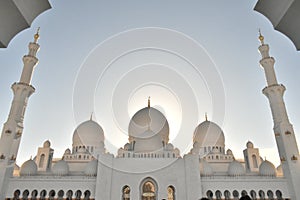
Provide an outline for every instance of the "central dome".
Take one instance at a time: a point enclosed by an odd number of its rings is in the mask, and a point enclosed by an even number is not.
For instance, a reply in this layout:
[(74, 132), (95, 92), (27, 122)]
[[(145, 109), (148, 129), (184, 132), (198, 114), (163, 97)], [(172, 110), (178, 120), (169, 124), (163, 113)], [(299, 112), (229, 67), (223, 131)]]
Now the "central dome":
[(165, 143), (167, 143), (169, 138), (169, 125), (167, 120), (163, 114), (159, 111), (156, 109), (152, 107), (145, 107), (134, 114), (129, 124), (128, 132), (130, 137), (130, 139), (134, 140), (139, 138), (142, 139), (150, 138), (156, 135), (160, 135)]

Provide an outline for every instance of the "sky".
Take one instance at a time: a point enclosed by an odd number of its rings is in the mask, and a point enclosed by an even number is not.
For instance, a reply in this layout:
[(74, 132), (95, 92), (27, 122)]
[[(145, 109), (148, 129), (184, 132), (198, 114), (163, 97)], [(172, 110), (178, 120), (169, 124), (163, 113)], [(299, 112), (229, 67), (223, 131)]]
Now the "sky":
[(105, 133), (107, 151), (114, 153), (127, 142), (128, 135), (127, 130), (130, 118), (140, 109), (147, 105), (148, 96), (151, 96), (151, 105), (164, 113), (170, 123), (170, 141), (181, 150), (181, 154), (188, 153), (192, 145), (193, 132), (197, 125), (205, 120), (205, 112), (210, 120), (216, 122), (224, 131), (226, 148), (232, 150), (236, 158), (242, 158), (247, 141), (252, 141), (260, 150), (260, 155), (278, 165), (279, 161), (273, 130), (273, 123), (268, 101), (261, 91), (266, 85), (263, 69), (259, 65), (260, 55), (258, 51), (258, 31), (260, 27), (266, 43), (270, 45), (270, 55), (276, 59), (275, 69), (279, 83), (283, 83), (287, 89), (284, 98), (290, 120), (294, 127), (298, 145), (300, 140), (300, 111), (299, 107), (300, 97), (298, 90), (300, 72), (299, 65), (300, 54), (289, 39), (281, 33), (274, 30), (271, 23), (262, 15), (253, 10), (256, 1), (240, 1), (236, 0), (222, 1), (213, 0), (207, 1), (192, 0), (188, 2), (173, 0), (160, 1), (156, 0), (148, 1), (105, 1), (91, 0), (86, 3), (78, 0), (50, 1), (52, 8), (37, 17), (29, 28), (16, 35), (6, 49), (0, 49), (1, 70), (0, 75), (0, 123), (6, 122), (13, 95), (10, 89), (11, 84), (19, 80), (23, 66), (21, 57), (28, 53), (27, 46), (40, 26), (40, 50), (37, 55), (39, 62), (34, 71), (32, 84), (37, 90), (30, 98), (25, 115), (23, 135), (17, 159), (19, 165), (36, 154), (37, 150), (45, 140), (50, 140), (55, 152), (55, 157), (62, 157), (64, 150), (72, 147), (72, 136), (75, 129), (80, 123), (89, 119), (92, 112), (93, 119), (101, 125)]

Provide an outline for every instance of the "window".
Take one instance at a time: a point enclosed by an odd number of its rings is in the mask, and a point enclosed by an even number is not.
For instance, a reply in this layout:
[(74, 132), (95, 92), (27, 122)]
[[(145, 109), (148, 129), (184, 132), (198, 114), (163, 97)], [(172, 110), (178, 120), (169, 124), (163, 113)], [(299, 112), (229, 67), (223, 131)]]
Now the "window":
[(130, 187), (126, 185), (126, 186), (123, 187), (122, 192), (122, 200), (130, 200)]
[(40, 156), (39, 167), (40, 168), (42, 168), (44, 164), (45, 156), (45, 154), (43, 154)]
[(170, 186), (167, 188), (168, 196), (167, 200), (175, 200), (175, 190), (173, 186)]

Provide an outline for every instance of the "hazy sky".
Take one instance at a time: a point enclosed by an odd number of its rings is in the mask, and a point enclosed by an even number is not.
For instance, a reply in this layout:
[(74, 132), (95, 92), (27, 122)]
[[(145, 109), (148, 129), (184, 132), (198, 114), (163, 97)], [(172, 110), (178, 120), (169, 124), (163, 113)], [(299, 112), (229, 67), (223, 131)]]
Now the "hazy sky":
[(55, 151), (55, 157), (61, 157), (66, 148), (71, 148), (73, 131), (82, 122), (89, 119), (92, 111), (95, 120), (104, 128), (107, 150), (113, 153), (127, 142), (127, 127), (130, 117), (137, 111), (147, 105), (147, 97), (151, 96), (153, 106), (161, 110), (170, 122), (170, 141), (180, 148), (182, 153), (189, 151), (194, 130), (198, 124), (204, 120), (204, 113), (208, 112), (208, 118), (221, 126), (225, 133), (226, 147), (232, 149), (236, 158), (242, 158), (242, 152), (248, 140), (252, 141), (260, 150), (261, 155), (277, 165), (279, 161), (273, 130), (273, 124), (268, 101), (261, 91), (266, 85), (263, 69), (259, 65), (260, 55), (258, 51), (258, 28), (261, 28), (266, 43), (270, 44), (270, 54), (276, 59), (275, 68), (278, 80), (286, 86), (285, 100), (290, 120), (300, 141), (300, 111), (299, 107), (300, 97), (298, 86), (300, 84), (299, 53), (287, 37), (273, 29), (271, 23), (263, 16), (253, 10), (256, 1), (202, 1), (196, 0), (187, 2), (170, 0), (162, 1), (155, 0), (149, 1), (105, 1), (91, 0), (87, 2), (76, 0), (55, 1), (51, 0), (52, 8), (35, 19), (31, 27), (15, 36), (6, 49), (0, 49), (1, 70), (0, 77), (0, 120), (3, 124), (7, 118), (12, 98), (11, 84), (19, 80), (22, 68), (22, 56), (28, 53), (27, 44), (32, 40), (37, 27), (41, 27), (39, 44), (41, 48), (37, 55), (39, 63), (34, 72), (32, 84), (36, 89), (36, 93), (30, 97), (24, 121), (25, 128), (17, 160), (18, 165), (36, 154), (38, 148), (49, 138)]

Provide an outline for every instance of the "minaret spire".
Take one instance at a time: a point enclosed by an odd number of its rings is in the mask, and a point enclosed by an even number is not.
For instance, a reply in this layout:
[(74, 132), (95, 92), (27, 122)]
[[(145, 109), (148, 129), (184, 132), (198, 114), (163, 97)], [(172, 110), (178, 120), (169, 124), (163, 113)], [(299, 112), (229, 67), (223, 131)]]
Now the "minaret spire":
[(40, 28), (39, 26), (36, 33), (34, 36), (34, 43), (37, 43), (39, 38), (39, 34)]
[(25, 84), (30, 85), (31, 81), (31, 75), (32, 77), (34, 67), (37, 65), (38, 61), (37, 57), (36, 59), (36, 54), (39, 49), (40, 46), (39, 45), (37, 42), (39, 38), (39, 27), (35, 35), (34, 36), (34, 42), (30, 42), (28, 46), (29, 50), (29, 53), (23, 57), (23, 61), (24, 65), (20, 80), (20, 82)]
[(264, 45), (264, 37), (261, 33), (261, 30), (259, 28), (259, 40), (261, 43), (261, 45)]
[(298, 188), (300, 184), (300, 170), (299, 152), (295, 136), (293, 127), (288, 118), (283, 96), (286, 89), (284, 85), (278, 84), (274, 68), (275, 59), (269, 56), (269, 46), (264, 43), (264, 38), (259, 31), (259, 40), (261, 41), (261, 45), (258, 48), (261, 54), (262, 58), (260, 61), (260, 65), (264, 68), (267, 84), (267, 85), (263, 90), (263, 94), (265, 94), (269, 101), (272, 113), (274, 126), (273, 128), (277, 145), (278, 150), (284, 175), (288, 181), (288, 186), (290, 195), (290, 199), (300, 200), (300, 191)]
[(37, 42), (39, 38), (39, 28), (37, 32), (34, 36), (34, 42), (30, 42), (28, 46), (29, 50), (28, 54), (23, 57), (23, 69), (20, 80), (19, 82), (15, 83), (11, 86), (14, 95), (11, 106), (7, 121), (4, 124), (0, 140), (0, 199), (6, 199), (1, 195), (5, 194), (6, 185), (4, 184), (12, 175), (15, 162), (18, 151), (21, 138), (23, 131), (23, 121), (25, 113), (28, 100), (30, 96), (34, 93), (35, 89), (31, 84), (31, 79), (33, 72), (34, 68), (38, 62), (38, 59), (36, 58), (36, 54), (40, 47)]
[(93, 121), (93, 112), (91, 112), (90, 119), (90, 121)]
[(148, 108), (150, 108), (151, 107), (150, 96), (148, 98)]

